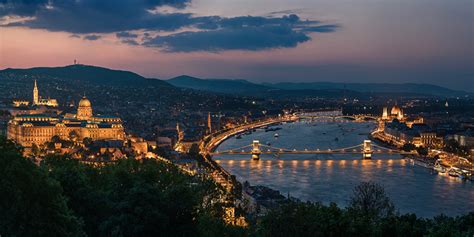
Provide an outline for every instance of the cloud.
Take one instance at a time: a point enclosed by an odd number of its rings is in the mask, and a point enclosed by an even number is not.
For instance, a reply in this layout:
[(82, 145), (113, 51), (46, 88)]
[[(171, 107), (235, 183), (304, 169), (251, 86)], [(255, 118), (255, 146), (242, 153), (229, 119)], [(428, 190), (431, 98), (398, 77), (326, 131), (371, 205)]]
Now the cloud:
[[(162, 10), (163, 7), (172, 7), (176, 9), (184, 9), (191, 0), (61, 0), (0, 0), (0, 17), (9, 16), (21, 16), (26, 20), (13, 22), (3, 25), (12, 27), (16, 26), (53, 31), (67, 32), (87, 40), (97, 40), (104, 34), (115, 33), (116, 37), (124, 44), (135, 45), (141, 44), (148, 47), (156, 47), (168, 52), (217, 51), (230, 50), (262, 50), (274, 48), (289, 48), (310, 40), (309, 34), (313, 32), (322, 33), (335, 31), (338, 26), (330, 24), (322, 25), (320, 21), (300, 19), (296, 14), (290, 14), (277, 17), (271, 16), (242, 16), (232, 17), (210, 16), (195, 16), (189, 13), (176, 12), (172, 13)], [(188, 31), (175, 33), (184, 29)], [(139, 32), (146, 32), (138, 34), (130, 31)]]
[(321, 25), (319, 21), (303, 21), (295, 14), (278, 17), (245, 16), (228, 18), (213, 17), (211, 21), (212, 25), (205, 24), (196, 26), (205, 30), (199, 31), (189, 31), (165, 35), (166, 36), (159, 35), (153, 38), (148, 38), (144, 40), (143, 45), (150, 47), (158, 47), (167, 52), (179, 52), (208, 51), (217, 52), (227, 50), (246, 50), (253, 51), (270, 49), (275, 48), (288, 48), (295, 47), (300, 43), (310, 40), (308, 33), (313, 32), (325, 33), (335, 31), (339, 26), (331, 24)]
[(63, 31), (80, 34), (95, 33), (108, 33), (140, 29), (165, 30), (175, 30), (190, 24), (190, 14), (182, 13), (162, 14), (153, 10), (162, 6), (169, 6), (177, 8), (184, 8), (190, 0), (85, 0), (77, 1), (69, 0), (65, 1), (61, 0), (0, 0), (0, 16), (14, 15), (27, 16), (33, 17), (33, 19), (9, 24), (11, 26), (23, 26), (31, 28), (45, 29), (51, 31)]
[(331, 24), (326, 25), (312, 26), (302, 28), (301, 30), (304, 32), (314, 32), (325, 33), (332, 32), (336, 31), (339, 27), (339, 25)]
[(121, 38), (137, 38), (138, 36), (139, 35), (128, 32), (118, 32), (117, 34), (116, 32), (116, 37)]
[(211, 31), (185, 32), (163, 36), (158, 36), (149, 40), (144, 42), (144, 46), (159, 47), (168, 52), (180, 52), (207, 51), (216, 52), (226, 50), (249, 50), (253, 51), (274, 48), (285, 48), (294, 47), (298, 44), (309, 40), (310, 38), (303, 33), (294, 31), (290, 27), (272, 26), (265, 26), (261, 27), (230, 28)]
[(83, 39), (88, 40), (94, 41), (99, 39), (102, 37), (99, 35), (95, 35), (91, 34), (93, 35), (85, 35), (83, 38)]
[(122, 43), (125, 44), (136, 46), (140, 45), (136, 40), (130, 39), (124, 39), (126, 40), (121, 40)]

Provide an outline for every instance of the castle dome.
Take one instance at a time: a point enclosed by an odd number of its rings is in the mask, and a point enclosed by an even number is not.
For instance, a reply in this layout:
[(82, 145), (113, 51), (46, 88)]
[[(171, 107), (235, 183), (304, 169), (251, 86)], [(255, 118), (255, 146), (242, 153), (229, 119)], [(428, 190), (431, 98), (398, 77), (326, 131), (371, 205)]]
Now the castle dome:
[(80, 100), (79, 105), (79, 107), (91, 107), (91, 103), (85, 96)]
[(87, 120), (91, 119), (93, 115), (92, 110), (91, 102), (84, 96), (79, 102), (79, 104), (77, 110), (76, 118), (82, 120)]

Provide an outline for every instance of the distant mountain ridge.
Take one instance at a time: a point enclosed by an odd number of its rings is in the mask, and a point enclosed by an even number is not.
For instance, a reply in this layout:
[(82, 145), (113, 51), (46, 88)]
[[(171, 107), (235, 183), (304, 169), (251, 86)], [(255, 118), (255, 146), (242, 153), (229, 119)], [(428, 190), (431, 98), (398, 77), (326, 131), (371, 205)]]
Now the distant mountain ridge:
[(166, 81), (172, 85), (178, 87), (188, 88), (192, 89), (222, 93), (243, 94), (247, 94), (263, 92), (274, 90), (276, 88), (268, 87), (263, 85), (255, 84), (245, 80), (215, 79), (202, 79), (185, 75), (166, 80)]
[(345, 83), (323, 82), (295, 83), (285, 82), (280, 83), (264, 83), (263, 85), (276, 88), (291, 90), (312, 89), (316, 90), (337, 89), (343, 89), (361, 92), (378, 93), (405, 93), (426, 94), (440, 96), (453, 96), (463, 94), (470, 94), (467, 92), (454, 90), (439, 86), (430, 84), (404, 83), (399, 84), (389, 83)]
[(151, 85), (165, 88), (178, 87), (219, 93), (265, 97), (266, 96), (307, 96), (315, 95), (340, 96), (342, 92), (349, 94), (356, 95), (361, 93), (390, 94), (424, 95), (441, 96), (455, 96), (472, 95), (472, 93), (453, 90), (439, 86), (430, 84), (425, 84), (405, 83), (401, 84), (387, 83), (351, 83), (317, 82), (300, 83), (294, 82), (268, 83), (261, 84), (239, 79), (203, 79), (185, 75), (166, 80), (150, 79), (129, 71), (109, 69), (108, 68), (78, 64), (59, 67), (38, 67), (26, 69), (9, 69), (0, 70), (0, 79), (10, 74), (20, 76), (16, 78), (24, 76), (46, 76), (63, 80), (75, 80), (99, 84), (104, 84), (122, 86), (144, 86)]
[(401, 84), (387, 83), (345, 83), (323, 82), (295, 83), (290, 82), (274, 83), (264, 83), (260, 84), (238, 79), (204, 79), (188, 76), (180, 76), (167, 80), (167, 82), (177, 87), (187, 88), (208, 91), (223, 93), (243, 94), (266, 93), (273, 94), (278, 91), (288, 93), (288, 91), (300, 90), (301, 91), (323, 91), (327, 92), (331, 91), (336, 92), (349, 91), (363, 93), (376, 93), (399, 94), (414, 94), (438, 96), (457, 96), (471, 94), (467, 92), (454, 90), (439, 86), (430, 84), (402, 83)]

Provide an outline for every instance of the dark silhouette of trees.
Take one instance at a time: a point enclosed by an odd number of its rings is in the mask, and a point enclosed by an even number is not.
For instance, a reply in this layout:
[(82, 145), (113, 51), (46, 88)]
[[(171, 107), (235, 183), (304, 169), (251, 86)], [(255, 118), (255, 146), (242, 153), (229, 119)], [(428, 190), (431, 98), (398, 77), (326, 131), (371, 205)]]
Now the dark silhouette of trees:
[(393, 215), (395, 211), (394, 205), (390, 200), (386, 194), (382, 186), (378, 184), (369, 182), (363, 182), (354, 188), (353, 195), (350, 200), (348, 209), (358, 215), (369, 218), (373, 220), (378, 219), (389, 217)]
[(37, 167), (30, 161), (20, 155), (15, 146), (4, 138), (0, 136), (0, 231), (1, 235), (10, 236), (84, 236), (82, 229), (82, 223), (80, 218), (76, 217), (67, 205), (67, 199), (62, 193), (62, 189), (59, 183), (52, 178), (48, 177), (47, 173)]
[(230, 226), (222, 221), (223, 207), (216, 201), (222, 194), (222, 190), (209, 180), (183, 174), (176, 166), (155, 160), (140, 160), (126, 159), (101, 167), (93, 167), (66, 156), (47, 156), (39, 167), (21, 155), (16, 145), (0, 137), (0, 234), (7, 236), (200, 236), (263, 236), (424, 236), (474, 236), (474, 212), (458, 217), (449, 217), (442, 215), (429, 219), (420, 218), (413, 214), (398, 214), (381, 186), (373, 183), (362, 183), (356, 187), (347, 208), (341, 208), (334, 204), (326, 205), (316, 203), (288, 200), (259, 219), (248, 228)]

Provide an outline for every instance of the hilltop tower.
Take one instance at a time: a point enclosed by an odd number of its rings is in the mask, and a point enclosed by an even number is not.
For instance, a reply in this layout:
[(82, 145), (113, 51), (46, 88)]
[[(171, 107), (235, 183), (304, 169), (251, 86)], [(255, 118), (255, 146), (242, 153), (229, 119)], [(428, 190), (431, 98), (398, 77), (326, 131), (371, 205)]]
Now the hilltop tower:
[(37, 83), (35, 79), (34, 83), (33, 94), (33, 105), (38, 105), (39, 103), (39, 94), (37, 86)]

